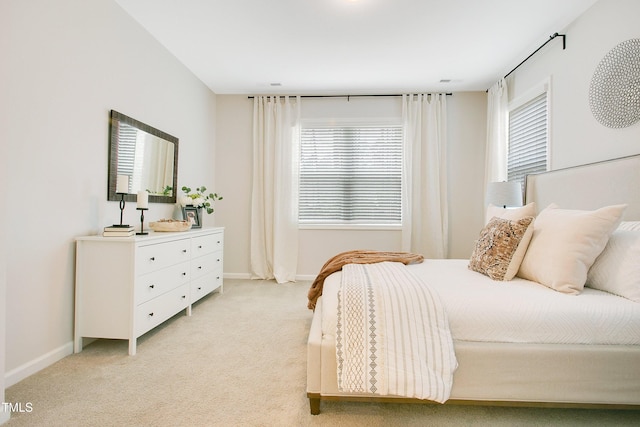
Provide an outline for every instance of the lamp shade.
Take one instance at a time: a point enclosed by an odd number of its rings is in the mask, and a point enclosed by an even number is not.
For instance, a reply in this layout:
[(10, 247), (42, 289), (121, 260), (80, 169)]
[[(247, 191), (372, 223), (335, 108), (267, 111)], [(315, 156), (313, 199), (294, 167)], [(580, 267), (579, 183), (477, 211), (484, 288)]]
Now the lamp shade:
[(517, 207), (522, 206), (522, 190), (520, 182), (510, 182), (504, 181), (502, 182), (492, 182), (487, 185), (486, 199), (486, 203), (496, 206), (511, 207)]

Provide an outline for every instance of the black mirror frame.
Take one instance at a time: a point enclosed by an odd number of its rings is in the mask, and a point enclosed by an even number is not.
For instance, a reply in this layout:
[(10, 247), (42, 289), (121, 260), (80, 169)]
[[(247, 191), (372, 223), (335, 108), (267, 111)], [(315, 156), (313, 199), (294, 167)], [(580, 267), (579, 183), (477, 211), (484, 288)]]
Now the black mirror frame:
[[(113, 124), (117, 122), (125, 123), (136, 128), (170, 142), (174, 144), (173, 183), (173, 194), (169, 196), (149, 195), (149, 202), (160, 203), (170, 203), (175, 204), (177, 199), (178, 153), (178, 149), (179, 139), (139, 121), (125, 115), (112, 109), (110, 113), (109, 132), (109, 152), (108, 175), (108, 201), (120, 201), (122, 197), (116, 193), (117, 177), (118, 145), (118, 127)], [(124, 194), (124, 200), (134, 202), (138, 199), (136, 194)]]

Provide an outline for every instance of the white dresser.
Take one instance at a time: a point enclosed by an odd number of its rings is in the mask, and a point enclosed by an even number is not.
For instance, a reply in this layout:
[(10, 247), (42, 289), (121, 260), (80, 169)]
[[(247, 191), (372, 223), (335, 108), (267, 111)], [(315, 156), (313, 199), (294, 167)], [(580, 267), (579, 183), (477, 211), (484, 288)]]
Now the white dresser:
[(76, 275), (74, 349), (76, 353), (82, 350), (84, 337), (129, 340), (129, 355), (135, 355), (137, 338), (182, 310), (191, 316), (191, 304), (217, 289), (223, 292), (223, 256), (224, 228), (216, 227), (173, 233), (153, 233), (145, 236), (117, 237), (89, 236), (76, 238)]

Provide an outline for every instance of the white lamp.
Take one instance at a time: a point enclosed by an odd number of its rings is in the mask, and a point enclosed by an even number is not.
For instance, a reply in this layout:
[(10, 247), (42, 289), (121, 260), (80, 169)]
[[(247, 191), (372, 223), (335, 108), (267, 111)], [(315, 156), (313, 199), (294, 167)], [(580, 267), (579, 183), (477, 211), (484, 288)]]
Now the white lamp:
[(504, 181), (502, 182), (492, 182), (487, 184), (486, 199), (486, 203), (496, 206), (509, 207), (517, 207), (522, 206), (522, 190), (520, 182), (510, 182)]

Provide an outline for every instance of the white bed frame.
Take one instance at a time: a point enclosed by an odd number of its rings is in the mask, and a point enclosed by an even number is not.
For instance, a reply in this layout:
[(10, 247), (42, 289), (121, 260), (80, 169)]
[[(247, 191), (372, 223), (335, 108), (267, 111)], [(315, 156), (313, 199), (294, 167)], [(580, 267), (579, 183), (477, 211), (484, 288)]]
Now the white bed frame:
[[(459, 365), (455, 373), (451, 397), (446, 403), (490, 405), (640, 409), (640, 346), (604, 345), (562, 345), (453, 342)], [(607, 205), (627, 203), (624, 220), (640, 220), (640, 155), (527, 176), (525, 202), (535, 202), (539, 211), (553, 202), (566, 209), (594, 209)], [(434, 404), (428, 401), (395, 397), (346, 394), (338, 391), (336, 370), (335, 349), (332, 343), (323, 339), (321, 328), (322, 297), (316, 307), (308, 339), (307, 372), (307, 394), (312, 415), (320, 413), (320, 400), (380, 401)]]

